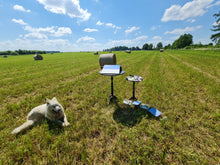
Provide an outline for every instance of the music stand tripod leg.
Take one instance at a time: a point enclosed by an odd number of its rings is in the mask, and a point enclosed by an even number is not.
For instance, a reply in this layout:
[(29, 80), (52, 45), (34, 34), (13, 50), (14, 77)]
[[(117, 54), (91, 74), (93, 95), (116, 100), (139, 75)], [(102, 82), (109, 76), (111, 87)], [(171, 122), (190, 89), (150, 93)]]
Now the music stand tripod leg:
[(132, 100), (137, 100), (137, 98), (135, 96), (135, 81), (133, 81), (133, 93), (131, 94), (133, 94), (131, 98), (129, 99)]
[(114, 99), (118, 99), (116, 98), (118, 97), (114, 96), (114, 92), (113, 81), (113, 76), (111, 76), (111, 95), (109, 97), (110, 101), (109, 99), (109, 105)]

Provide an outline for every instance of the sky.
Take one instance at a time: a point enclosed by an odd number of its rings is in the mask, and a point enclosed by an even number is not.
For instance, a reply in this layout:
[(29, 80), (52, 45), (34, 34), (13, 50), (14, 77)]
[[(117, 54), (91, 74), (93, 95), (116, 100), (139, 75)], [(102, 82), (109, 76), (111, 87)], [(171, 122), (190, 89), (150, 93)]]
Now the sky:
[(210, 36), (215, 32), (211, 31), (213, 25), (216, 24), (216, 19), (213, 15), (220, 11), (220, 0), (130, 0), (0, 0), (0, 51), (21, 49), (30, 50), (63, 51), (61, 52), (98, 51), (117, 46), (138, 47), (142, 48), (145, 43), (153, 43), (154, 47), (160, 42), (164, 45), (171, 44), (182, 35), (186, 33), (193, 35), (193, 42), (205, 44), (211, 43)]

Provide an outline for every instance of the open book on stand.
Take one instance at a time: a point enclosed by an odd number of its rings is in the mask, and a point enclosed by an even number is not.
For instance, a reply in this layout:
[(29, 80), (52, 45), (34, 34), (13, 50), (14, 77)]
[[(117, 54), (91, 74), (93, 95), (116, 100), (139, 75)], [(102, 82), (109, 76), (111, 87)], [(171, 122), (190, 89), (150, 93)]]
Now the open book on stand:
[(103, 69), (100, 71), (100, 74), (120, 74), (122, 70), (122, 69), (120, 65), (104, 65)]

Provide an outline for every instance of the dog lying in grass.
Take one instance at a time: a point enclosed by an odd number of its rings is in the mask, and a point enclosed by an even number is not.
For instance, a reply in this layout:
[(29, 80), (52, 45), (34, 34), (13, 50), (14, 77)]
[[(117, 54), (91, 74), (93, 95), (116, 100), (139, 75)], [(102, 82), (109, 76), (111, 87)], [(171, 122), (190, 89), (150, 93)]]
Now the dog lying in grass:
[(29, 113), (27, 117), (27, 121), (23, 124), (12, 131), (11, 134), (17, 134), (31, 127), (37, 122), (44, 118), (46, 118), (50, 120), (55, 122), (61, 126), (68, 126), (69, 124), (69, 123), (64, 112), (64, 108), (62, 106), (57, 100), (55, 97), (52, 100), (46, 99), (46, 104), (40, 105), (32, 109)]

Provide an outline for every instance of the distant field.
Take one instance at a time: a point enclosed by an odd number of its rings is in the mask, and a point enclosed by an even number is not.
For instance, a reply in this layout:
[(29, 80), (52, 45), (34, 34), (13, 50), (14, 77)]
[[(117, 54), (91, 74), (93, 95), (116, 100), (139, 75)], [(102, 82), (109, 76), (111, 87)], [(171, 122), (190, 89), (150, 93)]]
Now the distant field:
[[(43, 55), (44, 61), (33, 61), (33, 55), (0, 57), (0, 102), (1, 106), (0, 115), (0, 164), (133, 164), (220, 164), (220, 129), (219, 125), (220, 113), (220, 51), (202, 50), (180, 50), (178, 51), (166, 51), (161, 53), (157, 51), (137, 51), (130, 54), (123, 52), (114, 52), (117, 57), (117, 64), (121, 65), (126, 74), (114, 78), (114, 93), (118, 98), (118, 103), (108, 105), (108, 97), (110, 93), (110, 77), (100, 75), (99, 56), (95, 56), (92, 52), (49, 54)], [(11, 131), (24, 122), (29, 111), (36, 106), (45, 103), (46, 98), (56, 97), (65, 109), (70, 126), (62, 129), (55, 126), (51, 128), (45, 119), (31, 129), (17, 136), (10, 135)], [(141, 101), (155, 107), (161, 111), (162, 115), (160, 119), (156, 119), (145, 111), (140, 109), (134, 109), (123, 105), (123, 100), (132, 97), (132, 83), (125, 80), (129, 74), (134, 75), (140, 75), (144, 80), (136, 84), (136, 97)], [(161, 120), (166, 115), (167, 119)]]

